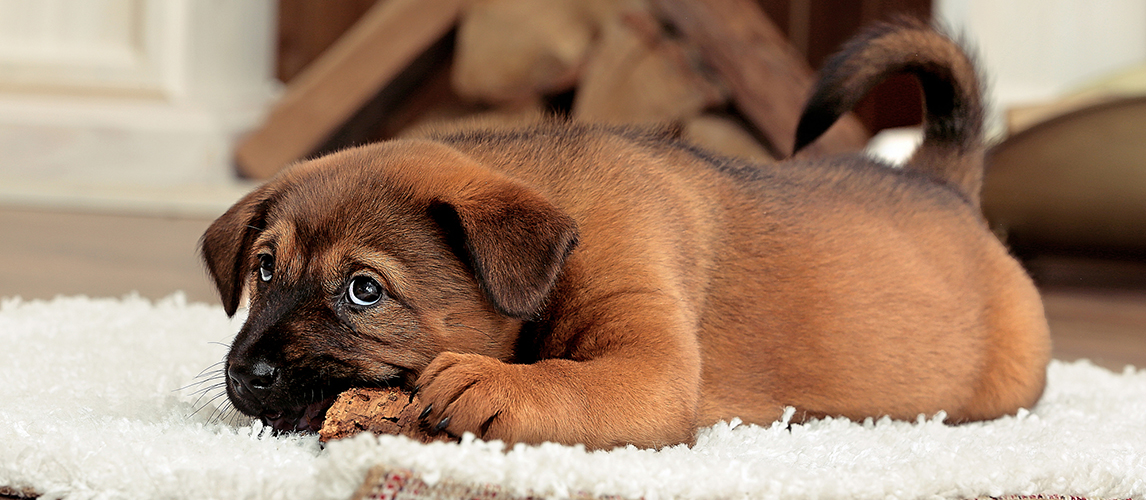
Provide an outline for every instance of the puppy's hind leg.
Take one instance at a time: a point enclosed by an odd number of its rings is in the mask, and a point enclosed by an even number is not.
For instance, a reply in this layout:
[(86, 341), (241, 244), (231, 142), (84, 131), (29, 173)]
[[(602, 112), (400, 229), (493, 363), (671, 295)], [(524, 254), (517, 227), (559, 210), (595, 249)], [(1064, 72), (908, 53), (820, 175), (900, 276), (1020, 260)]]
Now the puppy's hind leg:
[(961, 411), (955, 412), (948, 417), (955, 422), (993, 419), (1008, 414), (1013, 414), (1021, 408), (1030, 408), (1037, 403), (1045, 387), (1047, 365), (1051, 356), (1051, 345), (1048, 326), (1039, 294), (1029, 279), (1016, 262), (1006, 257), (995, 261), (999, 269), (998, 279), (991, 282), (990, 290), (993, 295), (985, 317), (989, 325), (984, 364), (972, 399)]

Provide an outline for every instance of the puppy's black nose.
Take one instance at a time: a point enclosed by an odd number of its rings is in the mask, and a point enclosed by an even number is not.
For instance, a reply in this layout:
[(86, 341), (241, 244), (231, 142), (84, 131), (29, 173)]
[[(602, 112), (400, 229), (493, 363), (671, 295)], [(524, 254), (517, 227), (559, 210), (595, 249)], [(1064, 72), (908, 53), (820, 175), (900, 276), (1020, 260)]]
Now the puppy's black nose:
[(248, 396), (261, 401), (278, 379), (280, 372), (278, 368), (264, 361), (258, 361), (251, 365), (232, 364), (228, 369), (228, 376), (231, 380), (234, 389), (242, 395)]

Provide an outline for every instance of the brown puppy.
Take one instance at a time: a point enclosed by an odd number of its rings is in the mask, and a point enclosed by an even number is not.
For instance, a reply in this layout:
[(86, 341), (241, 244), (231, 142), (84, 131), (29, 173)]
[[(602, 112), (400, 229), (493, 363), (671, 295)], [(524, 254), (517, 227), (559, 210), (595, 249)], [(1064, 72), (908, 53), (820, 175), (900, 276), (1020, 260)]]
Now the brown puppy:
[(426, 422), (449, 432), (509, 441), (583, 443), (594, 449), (624, 444), (653, 447), (691, 441), (697, 427), (736, 417), (751, 423), (769, 424), (791, 405), (803, 416), (888, 416), (905, 419), (946, 410), (950, 422), (995, 418), (1036, 402), (1043, 388), (1050, 343), (1039, 296), (1028, 277), (987, 229), (978, 207), (982, 162), (980, 97), (972, 65), (955, 44), (925, 27), (905, 23), (874, 28), (830, 62), (801, 122), (798, 145), (807, 145), (885, 75), (903, 70), (920, 76), (926, 94), (926, 140), (905, 170), (891, 169), (859, 156), (761, 166), (719, 157), (659, 135), (626, 129), (550, 123), (519, 130), (477, 130), (432, 134), (427, 139), (390, 141), (340, 152), (296, 165), (241, 200), (208, 229), (201, 250), (230, 315), (246, 290), (250, 295), (248, 320), (233, 342), (226, 364), (228, 395), (236, 408), (282, 429), (316, 429), (333, 396), (352, 385), (400, 385), (419, 389)]

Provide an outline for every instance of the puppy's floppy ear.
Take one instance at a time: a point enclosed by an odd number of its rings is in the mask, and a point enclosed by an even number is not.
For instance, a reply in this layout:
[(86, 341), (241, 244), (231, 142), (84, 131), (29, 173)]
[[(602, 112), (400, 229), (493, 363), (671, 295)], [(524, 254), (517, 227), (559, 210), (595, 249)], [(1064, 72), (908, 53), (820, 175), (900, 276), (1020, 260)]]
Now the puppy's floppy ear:
[(430, 208), (430, 213), (445, 232), (454, 251), (472, 267), (486, 296), (500, 313), (519, 319), (530, 319), (539, 313), (578, 237), (575, 221), (536, 192), (522, 185), (502, 179), (488, 181), (482, 180), (457, 195), (435, 201)]
[(236, 312), (246, 279), (245, 262), (252, 243), (263, 228), (267, 211), (271, 203), (269, 196), (271, 189), (266, 185), (245, 196), (211, 224), (200, 240), (201, 255), (221, 298), (226, 313), (231, 317)]

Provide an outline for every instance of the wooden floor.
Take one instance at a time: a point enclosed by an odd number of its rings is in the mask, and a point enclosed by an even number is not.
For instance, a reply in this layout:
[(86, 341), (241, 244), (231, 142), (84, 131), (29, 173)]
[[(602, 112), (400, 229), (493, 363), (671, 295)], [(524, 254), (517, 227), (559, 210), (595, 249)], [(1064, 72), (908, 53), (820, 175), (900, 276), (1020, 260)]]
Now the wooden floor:
[[(120, 296), (134, 292), (149, 298), (160, 298), (182, 289), (191, 301), (217, 303), (218, 299), (196, 254), (197, 240), (211, 221), (206, 219), (168, 218), (26, 211), (0, 208), (0, 297), (20, 296), (26, 299), (49, 299), (57, 295)], [(1055, 344), (1055, 357), (1068, 360), (1086, 358), (1111, 369), (1120, 370), (1127, 364), (1146, 368), (1146, 288), (1067, 287), (1060, 285), (1042, 290)], [(1122, 272), (1144, 272), (1140, 266)]]
[(217, 302), (217, 298), (196, 253), (198, 239), (210, 223), (207, 219), (186, 219), (23, 211), (0, 208), (0, 281), (0, 297), (20, 296), (25, 299), (49, 299), (57, 295), (121, 296), (134, 291), (145, 297), (160, 298), (182, 289), (192, 301)]

